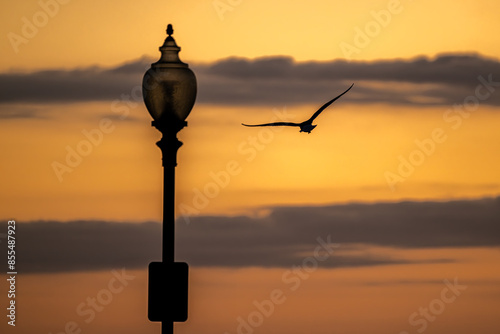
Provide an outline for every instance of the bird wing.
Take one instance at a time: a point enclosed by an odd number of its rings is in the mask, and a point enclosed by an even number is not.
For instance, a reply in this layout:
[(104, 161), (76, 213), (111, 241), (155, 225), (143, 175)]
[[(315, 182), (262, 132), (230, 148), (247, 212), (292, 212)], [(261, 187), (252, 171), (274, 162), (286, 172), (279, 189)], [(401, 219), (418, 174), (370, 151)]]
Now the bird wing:
[(285, 122), (275, 122), (273, 123), (268, 123), (262, 124), (250, 125), (242, 123), (242, 125), (249, 127), (254, 127), (273, 126), (300, 126), (300, 124), (299, 123)]
[(346, 93), (353, 87), (354, 83), (348, 88), (348, 89), (336, 97), (326, 103), (313, 114), (311, 118), (306, 122), (311, 123), (320, 113), (334, 102), (339, 98)]

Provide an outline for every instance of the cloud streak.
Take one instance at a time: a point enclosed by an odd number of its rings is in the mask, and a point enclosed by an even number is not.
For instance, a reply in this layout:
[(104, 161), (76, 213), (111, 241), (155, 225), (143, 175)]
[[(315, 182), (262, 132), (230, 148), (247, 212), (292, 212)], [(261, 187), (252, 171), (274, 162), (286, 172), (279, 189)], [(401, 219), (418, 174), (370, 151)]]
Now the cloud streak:
[[(495, 82), (500, 81), (500, 61), (475, 54), (445, 54), (432, 59), (425, 57), (409, 59), (381, 60), (372, 62), (335, 60), (324, 62), (311, 61), (297, 62), (290, 57), (276, 56), (253, 59), (235, 58), (224, 59), (208, 64), (190, 64), (197, 76), (199, 85), (197, 103), (223, 104), (228, 105), (317, 104), (344, 89), (352, 82), (356, 82), (356, 90), (344, 99), (351, 103), (365, 104), (370, 103), (384, 103), (404, 105), (449, 105), (463, 102), (464, 97), (473, 94), (480, 75), (486, 77), (491, 74)], [(153, 59), (143, 58), (109, 69), (97, 67), (71, 70), (49, 70), (30, 73), (0, 73), (0, 103), (50, 103), (116, 100), (123, 94), (129, 94), (135, 86), (141, 85), (143, 75)], [(500, 106), (500, 94), (496, 94), (482, 103)]]
[[(270, 214), (264, 217), (229, 216), (207, 216), (191, 217), (189, 225), (184, 224), (181, 218), (177, 223), (177, 259), (194, 266), (223, 267), (290, 267), (298, 264), (318, 246), (318, 237), (340, 245), (331, 258), (321, 264), (328, 268), (369, 266), (373, 265), (414, 263), (414, 261), (385, 254), (366, 252), (373, 247), (383, 247), (394, 250), (390, 254), (397, 254), (397, 249), (450, 248), (473, 247), (500, 247), (500, 241), (500, 198), (487, 198), (478, 200), (442, 202), (413, 202), (335, 205), (330, 206), (278, 207), (270, 208)], [(17, 233), (19, 240), (17, 244), (18, 270), (23, 273), (98, 270), (124, 266), (131, 268), (144, 268), (149, 262), (160, 260), (161, 248), (161, 225), (153, 222), (139, 224), (97, 221), (83, 221), (63, 222), (37, 221), (17, 224)], [(446, 262), (450, 259), (428, 259), (425, 263)], [(7, 243), (1, 242), (0, 247), (5, 248)]]

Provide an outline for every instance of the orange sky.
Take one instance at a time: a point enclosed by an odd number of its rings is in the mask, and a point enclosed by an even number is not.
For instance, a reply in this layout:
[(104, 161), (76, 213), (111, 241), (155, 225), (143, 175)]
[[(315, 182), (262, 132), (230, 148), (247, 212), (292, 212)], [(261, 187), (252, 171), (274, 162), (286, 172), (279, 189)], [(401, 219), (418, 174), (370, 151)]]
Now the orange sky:
[[(492, 197), (500, 195), (500, 158), (499, 107), (485, 102), (457, 126), (444, 120), (449, 105), (396, 105), (385, 103), (359, 103), (364, 91), (378, 82), (356, 82), (353, 90), (317, 119), (318, 126), (310, 136), (289, 128), (243, 128), (240, 123), (269, 122), (275, 109), (295, 121), (306, 118), (323, 102), (256, 105), (197, 103), (188, 119), (189, 126), (178, 134), (184, 144), (179, 151), (177, 173), (177, 214), (229, 216), (242, 213), (262, 217), (275, 205), (320, 205), (356, 202), (440, 201)], [(89, 69), (90, 65), (109, 68), (147, 56), (158, 58), (167, 23), (173, 23), (176, 41), (182, 49), (180, 58), (191, 65), (206, 64), (233, 56), (248, 58), (283, 55), (302, 61), (409, 59), (422, 55), (431, 57), (444, 53), (477, 53), (495, 60), (500, 59), (499, 2), (495, 0), (430, 1), (362, 0), (352, 2), (312, 1), (151, 1), (144, 3), (129, 1), (30, 0), (19, 2), (3, 2), (0, 75), (50, 69)], [(190, 320), (177, 326), (179, 333), (237, 333), (238, 317), (247, 318), (255, 309), (254, 302), (265, 300), (275, 289), (281, 289), (287, 298), (253, 333), (392, 333), (399, 334), (498, 333), (499, 253), (496, 247), (396, 249), (378, 249), (364, 245), (363, 255), (383, 254), (389, 257), (436, 262), (314, 270), (295, 292), (282, 279), (288, 268), (232, 268), (192, 267), (190, 286)], [(0, 102), (1, 169), (0, 217), (17, 220), (18, 225), (33, 220), (161, 221), (162, 174), (159, 149), (153, 144), (160, 137), (142, 103), (129, 109), (128, 119), (113, 118), (100, 142), (68, 172), (57, 174), (53, 163), (66, 163), (67, 154), (87, 139), (82, 131), (103, 130), (101, 120), (109, 116), (113, 100), (70, 102)], [(114, 268), (100, 271), (19, 274), (18, 328), (1, 323), (2, 333), (60, 333), (73, 320), (84, 333), (159, 333), (159, 326), (146, 320), (146, 270), (126, 269), (134, 278), (89, 324), (76, 310), (81, 303), (107, 289)], [(409, 318), (422, 307), (438, 306), (445, 279), (452, 281), (456, 278), (468, 288), (433, 321), (410, 323)], [(402, 158), (408, 159), (431, 137), (436, 146), (412, 172), (395, 183), (388, 182), (388, 173), (397, 174)], [(392, 92), (403, 94), (419, 85), (394, 83)], [(213, 198), (202, 198), (223, 174), (231, 177), (217, 186)], [(439, 86), (420, 89), (439, 93)], [(38, 117), (22, 117), (33, 110)], [(2, 296), (0, 304), (4, 310), (6, 298)], [(22, 243), (22, 227), (17, 234)], [(440, 259), (455, 260), (443, 264)]]
[[(20, 69), (56, 67), (68, 68), (87, 65), (112, 65), (146, 54), (157, 57), (158, 42), (163, 40), (166, 21), (174, 25), (175, 33), (181, 45), (183, 58), (192, 61), (211, 61), (233, 55), (251, 57), (282, 54), (291, 55), (299, 60), (324, 60), (346, 57), (339, 46), (343, 42), (355, 46), (356, 27), (364, 31), (374, 19), (372, 12), (392, 11), (379, 33), (375, 28), (367, 46), (361, 45), (359, 53), (353, 59), (407, 58), (422, 54), (431, 56), (441, 52), (477, 51), (487, 55), (499, 57), (500, 36), (490, 33), (498, 28), (497, 14), (500, 4), (494, 0), (447, 0), (438, 2), (427, 0), (412, 1), (370, 0), (359, 0), (352, 2), (313, 1), (305, 3), (298, 1), (273, 1), (255, 0), (250, 3), (245, 1), (150, 1), (143, 3), (116, 0), (103, 2), (95, 0), (81, 2), (72, 0), (54, 10), (54, 16), (45, 22), (41, 20), (37, 31), (28, 36), (26, 43), (18, 44), (17, 54), (8, 38), (3, 38), (1, 42), (3, 53), (1, 69), (15, 68)], [(25, 1), (7, 4), (9, 9), (0, 13), (3, 35), (13, 33), (22, 36), (23, 16), (30, 20), (42, 9), (37, 1)], [(224, 10), (216, 10), (215, 4), (227, 4)]]
[[(455, 130), (441, 118), (446, 108), (436, 107), (422, 111), (417, 108), (372, 105), (368, 111), (357, 105), (342, 104), (337, 111), (322, 115), (320, 125), (312, 135), (299, 135), (295, 129), (249, 129), (240, 127), (241, 116), (234, 112), (234, 107), (213, 107), (201, 105), (194, 110), (187, 127), (178, 135), (185, 144), (179, 151), (177, 205), (194, 208), (200, 214), (234, 212), (244, 212), (262, 205), (283, 204), (314, 204), (335, 202), (393, 200), (404, 198), (424, 199), (474, 198), (499, 194), (498, 154), (500, 139), (496, 127), (500, 117), (493, 107), (483, 106)], [(4, 164), (4, 185), (9, 191), (0, 195), (5, 206), (0, 209), (1, 216), (8, 216), (14, 211), (18, 219), (117, 219), (136, 221), (161, 219), (162, 174), (159, 164), (161, 157), (159, 149), (153, 144), (160, 136), (149, 125), (148, 115), (142, 106), (132, 110), (133, 116), (143, 119), (142, 123), (114, 120), (112, 133), (104, 134), (104, 138), (71, 172), (54, 170), (53, 161), (66, 165), (69, 147), (74, 150), (87, 138), (81, 131), (96, 129), (99, 125), (99, 113), (110, 107), (108, 103), (73, 104), (73, 114), (67, 114), (67, 106), (49, 106), (63, 125), (43, 119), (3, 121), (3, 133), (11, 140), (0, 143), (8, 164)], [(446, 141), (437, 143), (433, 153), (402, 182), (395, 182), (393, 191), (386, 180), (386, 172), (398, 174), (400, 154), (407, 159), (418, 147), (414, 142), (428, 140), (435, 128), (443, 128)], [(196, 194), (208, 192), (218, 177), (225, 179), (215, 189), (217, 197), (204, 200)], [(287, 107), (288, 114), (307, 115), (314, 106)], [(241, 113), (251, 115), (245, 121), (250, 123), (262, 120), (252, 108), (239, 109)], [(219, 126), (215, 137), (213, 124), (204, 121), (208, 118), (226, 120)], [(234, 174), (225, 182), (228, 166), (232, 161), (237, 164)], [(45, 140), (32, 141), (33, 132)], [(75, 116), (86, 114), (87, 120)], [(29, 150), (31, 155), (19, 154)], [(253, 145), (252, 136), (258, 141)], [(27, 195), (25, 188), (32, 189)]]

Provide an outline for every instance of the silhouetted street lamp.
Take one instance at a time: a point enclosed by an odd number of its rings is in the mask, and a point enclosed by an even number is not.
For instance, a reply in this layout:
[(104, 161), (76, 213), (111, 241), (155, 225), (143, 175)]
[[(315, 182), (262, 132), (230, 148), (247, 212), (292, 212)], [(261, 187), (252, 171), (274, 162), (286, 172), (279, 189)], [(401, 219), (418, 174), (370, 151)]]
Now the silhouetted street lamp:
[(172, 36), (174, 30), (170, 23), (167, 28), (168, 37), (160, 48), (161, 57), (144, 75), (142, 89), (145, 104), (154, 121), (152, 123), (163, 135), (157, 145), (161, 148), (164, 171), (163, 230), (162, 262), (151, 262), (149, 268), (148, 317), (150, 321), (162, 321), (162, 334), (173, 333), (173, 323), (187, 321), (188, 275), (188, 263), (175, 262), (174, 256), (175, 244), (175, 172), (177, 151), (182, 144), (176, 137), (177, 133), (187, 125), (186, 119), (195, 102), (197, 87), (195, 75), (186, 64), (180, 61), (178, 54), (180, 50)]

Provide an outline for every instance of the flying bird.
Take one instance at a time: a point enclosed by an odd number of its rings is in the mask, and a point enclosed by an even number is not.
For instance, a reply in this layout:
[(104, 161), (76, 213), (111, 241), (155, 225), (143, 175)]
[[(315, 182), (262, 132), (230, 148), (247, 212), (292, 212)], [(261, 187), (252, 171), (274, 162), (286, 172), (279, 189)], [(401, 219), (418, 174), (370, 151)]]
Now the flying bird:
[(242, 123), (242, 125), (249, 127), (277, 126), (296, 126), (300, 127), (300, 132), (305, 132), (309, 133), (318, 125), (313, 125), (312, 123), (317, 116), (325, 109), (338, 99), (349, 91), (353, 86), (354, 82), (348, 89), (341, 94), (326, 103), (317, 110), (309, 119), (305, 121), (300, 123), (286, 122), (279, 122), (260, 124), (250, 125)]

